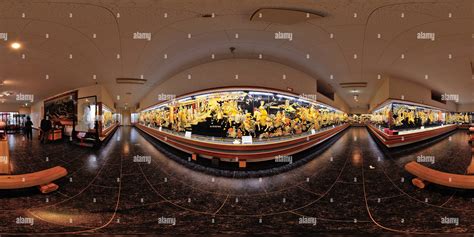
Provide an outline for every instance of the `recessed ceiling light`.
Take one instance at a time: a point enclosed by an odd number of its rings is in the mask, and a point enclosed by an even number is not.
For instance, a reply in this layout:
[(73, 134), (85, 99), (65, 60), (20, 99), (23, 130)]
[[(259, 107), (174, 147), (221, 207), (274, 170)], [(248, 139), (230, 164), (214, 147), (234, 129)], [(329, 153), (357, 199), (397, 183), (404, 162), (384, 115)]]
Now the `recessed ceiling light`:
[(13, 42), (11, 45), (11, 48), (16, 49), (20, 49), (21, 48), (21, 44), (17, 42)]

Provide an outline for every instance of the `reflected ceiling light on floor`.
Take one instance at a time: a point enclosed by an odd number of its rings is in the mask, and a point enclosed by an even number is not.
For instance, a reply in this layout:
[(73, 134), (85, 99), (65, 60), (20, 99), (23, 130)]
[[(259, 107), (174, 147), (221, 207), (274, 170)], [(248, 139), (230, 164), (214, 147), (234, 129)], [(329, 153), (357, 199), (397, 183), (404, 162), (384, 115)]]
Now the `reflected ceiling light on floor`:
[(21, 48), (21, 44), (17, 42), (13, 42), (10, 46), (12, 47), (10, 48), (16, 49), (14, 50), (19, 49)]

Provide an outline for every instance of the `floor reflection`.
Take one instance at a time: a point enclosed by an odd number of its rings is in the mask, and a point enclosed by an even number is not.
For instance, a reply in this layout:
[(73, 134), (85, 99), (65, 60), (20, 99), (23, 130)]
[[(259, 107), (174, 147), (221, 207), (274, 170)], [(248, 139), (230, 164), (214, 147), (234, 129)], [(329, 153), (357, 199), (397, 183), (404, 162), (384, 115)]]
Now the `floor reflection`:
[[(54, 143), (42, 145), (36, 140), (31, 142), (25, 141), (19, 136), (12, 136), (12, 155), (15, 173), (25, 173), (60, 165), (68, 168), (69, 176), (56, 182), (60, 187), (59, 191), (44, 195), (39, 193), (35, 188), (23, 190), (0, 190), (0, 233), (124, 233), (129, 234), (150, 233), (176, 234), (199, 233), (213, 234), (222, 233), (287, 234), (313, 232), (356, 234), (388, 232), (427, 233), (468, 233), (474, 229), (472, 191), (446, 189), (432, 184), (426, 190), (418, 190), (410, 184), (410, 175), (403, 170), (403, 165), (421, 155), (435, 155), (434, 168), (449, 172), (463, 172), (470, 160), (470, 149), (465, 131), (459, 131), (425, 146), (415, 147), (408, 151), (388, 153), (381, 149), (365, 128), (351, 128), (327, 149), (302, 166), (278, 175), (259, 178), (236, 179), (213, 176), (192, 170), (173, 161), (160, 152), (136, 130), (130, 127), (121, 127), (101, 150), (94, 150), (65, 143)], [(12, 224), (18, 216), (32, 216), (36, 218), (34, 226)], [(442, 224), (439, 219), (444, 216), (459, 218), (459, 226)], [(304, 225), (299, 223), (300, 217), (316, 217), (317, 225)], [(157, 222), (160, 217), (175, 218), (177, 225), (164, 225)], [(151, 163), (140, 162), (133, 156), (151, 156)]]

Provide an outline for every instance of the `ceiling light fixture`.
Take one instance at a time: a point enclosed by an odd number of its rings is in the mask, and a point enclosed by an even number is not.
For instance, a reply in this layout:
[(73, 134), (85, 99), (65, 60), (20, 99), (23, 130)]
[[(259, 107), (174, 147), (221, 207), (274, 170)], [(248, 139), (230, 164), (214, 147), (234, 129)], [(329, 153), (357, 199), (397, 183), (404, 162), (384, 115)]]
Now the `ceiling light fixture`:
[(10, 47), (16, 50), (21, 48), (21, 44), (17, 42), (13, 42), (10, 46), (12, 46)]

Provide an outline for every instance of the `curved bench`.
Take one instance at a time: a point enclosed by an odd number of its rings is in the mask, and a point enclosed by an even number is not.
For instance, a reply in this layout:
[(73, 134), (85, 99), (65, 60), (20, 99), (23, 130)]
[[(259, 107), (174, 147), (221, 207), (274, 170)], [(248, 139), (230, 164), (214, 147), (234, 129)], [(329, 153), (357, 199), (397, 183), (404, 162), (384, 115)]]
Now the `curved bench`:
[(419, 188), (423, 188), (426, 186), (425, 181), (445, 186), (454, 188), (469, 189), (474, 189), (474, 176), (468, 175), (453, 174), (439, 171), (426, 167), (414, 161), (405, 164), (405, 170), (417, 177), (417, 178), (412, 179), (412, 183)]
[(474, 174), (474, 147), (472, 147), (471, 150), (472, 157), (471, 158), (471, 162), (467, 169), (467, 172), (465, 173), (470, 174)]
[(43, 193), (48, 193), (54, 191), (58, 189), (58, 185), (51, 182), (65, 176), (68, 174), (66, 169), (60, 166), (57, 166), (52, 168), (32, 173), (16, 175), (0, 175), (0, 189), (12, 189), (27, 188), (37, 186), (39, 186), (40, 191)]
[(1, 139), (0, 137), (0, 174), (11, 174), (11, 170), (10, 157), (9, 153), (8, 142), (6, 139)]

